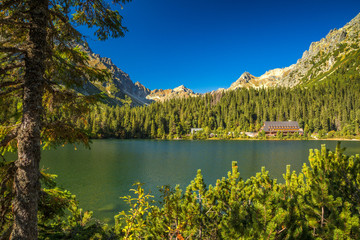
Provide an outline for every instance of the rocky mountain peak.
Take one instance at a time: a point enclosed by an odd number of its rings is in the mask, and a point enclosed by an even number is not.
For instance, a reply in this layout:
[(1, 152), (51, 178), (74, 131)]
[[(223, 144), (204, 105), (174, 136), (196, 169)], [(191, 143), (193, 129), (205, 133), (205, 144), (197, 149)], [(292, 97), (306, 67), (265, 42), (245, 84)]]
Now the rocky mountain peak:
[(112, 77), (110, 81), (104, 82), (96, 82), (92, 83), (88, 82), (82, 90), (79, 89), (80, 92), (87, 95), (90, 94), (96, 94), (101, 92), (105, 93), (108, 97), (107, 102), (113, 104), (122, 104), (118, 99), (123, 99), (125, 95), (129, 96), (132, 100), (133, 105), (140, 105), (147, 104), (152, 102), (145, 98), (151, 91), (138, 82), (135, 84), (133, 83), (128, 74), (123, 71), (114, 64), (111, 59), (106, 57), (102, 57), (98, 54), (94, 53), (86, 42), (85, 44), (79, 47), (88, 53), (89, 57), (89, 65), (102, 69), (107, 69), (111, 73)]
[(135, 86), (143, 88), (144, 86), (138, 81), (136, 82), (135, 82), (134, 86), (135, 84)]
[(184, 85), (181, 85), (173, 89), (175, 91), (184, 91), (184, 89), (186, 89)]
[(174, 92), (179, 92), (190, 93), (194, 93), (192, 90), (187, 88), (183, 85), (180, 86), (173, 89)]
[(240, 87), (245, 87), (246, 84), (252, 81), (255, 77), (248, 72), (245, 72), (230, 86), (229, 90), (233, 90)]
[(245, 82), (249, 82), (250, 80), (254, 78), (255, 77), (248, 72), (244, 72), (240, 77), (239, 79), (241, 79), (245, 81)]
[(101, 59), (103, 63), (107, 64), (108, 65), (114, 65), (111, 59), (107, 57), (102, 57)]
[(138, 81), (134, 84), (135, 86), (135, 88), (133, 92), (138, 96), (142, 98), (146, 99), (146, 96), (150, 94), (151, 91), (139, 82)]

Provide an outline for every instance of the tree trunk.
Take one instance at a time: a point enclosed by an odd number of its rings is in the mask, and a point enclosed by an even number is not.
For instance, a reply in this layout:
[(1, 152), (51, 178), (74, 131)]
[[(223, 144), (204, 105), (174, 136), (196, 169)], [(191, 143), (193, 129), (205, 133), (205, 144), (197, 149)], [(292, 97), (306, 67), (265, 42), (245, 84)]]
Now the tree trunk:
[(14, 184), (15, 196), (13, 203), (14, 224), (10, 239), (37, 239), (38, 235), (37, 226), (37, 217), (39, 193), (40, 187), (39, 178), (40, 174), (39, 169), (39, 165), (41, 154), (40, 137), (42, 121), (42, 115), (43, 109), (42, 104), (42, 100), (44, 92), (44, 79), (47, 44), (47, 40), (48, 0), (31, 0), (29, 3), (29, 22), (32, 24), (30, 28), (28, 40), (29, 46), (25, 59), (24, 91), (23, 98), (23, 117), (18, 137), (18, 158), (16, 162), (17, 171), (16, 171)]

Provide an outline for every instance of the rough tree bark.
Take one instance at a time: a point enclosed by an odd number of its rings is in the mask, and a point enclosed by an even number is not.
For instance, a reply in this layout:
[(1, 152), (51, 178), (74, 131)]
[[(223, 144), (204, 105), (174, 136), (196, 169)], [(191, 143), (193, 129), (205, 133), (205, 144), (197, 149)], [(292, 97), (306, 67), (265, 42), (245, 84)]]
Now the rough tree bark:
[(15, 195), (13, 202), (14, 223), (10, 239), (37, 239), (38, 235), (37, 226), (37, 216), (39, 192), (40, 188), (39, 177), (39, 165), (41, 154), (40, 137), (42, 121), (42, 115), (43, 109), (42, 104), (42, 100), (44, 92), (44, 80), (47, 39), (48, 7), (48, 0), (29, 0), (30, 31), (28, 38), (29, 46), (24, 60), (25, 64), (24, 89), (23, 98), (23, 117), (18, 137), (18, 159), (15, 164), (17, 168), (14, 185)]

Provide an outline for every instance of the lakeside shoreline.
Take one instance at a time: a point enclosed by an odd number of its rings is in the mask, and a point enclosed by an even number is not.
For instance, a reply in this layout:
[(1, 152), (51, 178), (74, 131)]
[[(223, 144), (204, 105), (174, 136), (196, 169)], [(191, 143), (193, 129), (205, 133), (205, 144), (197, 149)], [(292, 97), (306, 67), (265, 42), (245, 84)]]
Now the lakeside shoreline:
[[(238, 141), (247, 140), (255, 140), (272, 141), (322, 141), (320, 140), (329, 141), (360, 141), (360, 139), (347, 139), (335, 138), (317, 139), (254, 139), (256, 138), (252, 139), (251, 138), (249, 139), (240, 138), (230, 139), (225, 139), (215, 138), (217, 139), (212, 138), (210, 139), (194, 139), (197, 140), (234, 140)], [(192, 140), (190, 139), (178, 139), (181, 140)]]
[[(210, 138), (208, 139), (172, 139), (173, 140), (209, 140), (214, 141), (221, 140), (240, 141), (248, 140), (261, 141), (322, 141), (320, 140), (327, 141), (360, 141), (360, 139), (342, 139), (338, 138), (334, 139), (335, 138), (319, 139), (254, 139), (249, 138), (249, 139), (240, 138), (228, 139), (214, 138)], [(171, 140), (171, 139), (167, 139), (167, 140)], [(159, 140), (161, 140), (160, 138)]]
[(103, 138), (89, 138), (92, 140), (116, 139), (121, 140), (154, 140), (175, 141), (205, 141), (203, 140), (216, 141), (226, 140), (233, 141), (249, 141), (247, 140), (256, 141), (346, 141), (353, 142), (360, 141), (360, 139), (356, 139), (338, 138), (329, 138), (313, 139), (315, 138), (307, 139), (275, 139), (277, 138), (272, 139), (268, 139), (248, 138), (232, 138), (228, 139), (222, 138), (214, 138), (200, 139), (180, 138), (175, 138), (171, 139), (165, 138), (167, 139), (157, 138), (153, 139), (149, 138), (119, 138), (109, 137), (105, 137)]

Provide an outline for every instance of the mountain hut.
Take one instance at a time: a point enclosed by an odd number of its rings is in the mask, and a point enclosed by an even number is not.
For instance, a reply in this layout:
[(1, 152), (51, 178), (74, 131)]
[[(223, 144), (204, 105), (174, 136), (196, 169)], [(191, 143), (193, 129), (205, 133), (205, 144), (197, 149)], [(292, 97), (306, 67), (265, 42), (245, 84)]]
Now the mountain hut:
[(287, 135), (292, 135), (296, 133), (299, 133), (299, 135), (303, 135), (303, 129), (300, 128), (298, 122), (296, 121), (265, 121), (264, 125), (261, 127), (260, 131), (264, 131), (267, 137), (268, 136), (275, 136), (278, 132), (282, 132), (284, 136)]

